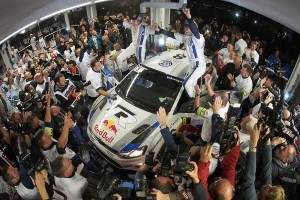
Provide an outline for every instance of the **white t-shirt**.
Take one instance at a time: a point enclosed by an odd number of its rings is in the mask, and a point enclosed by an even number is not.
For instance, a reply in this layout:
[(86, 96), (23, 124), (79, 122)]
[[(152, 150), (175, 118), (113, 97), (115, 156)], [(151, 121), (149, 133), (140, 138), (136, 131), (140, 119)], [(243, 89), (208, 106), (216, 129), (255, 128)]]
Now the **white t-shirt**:
[[(257, 63), (258, 64), (259, 59), (259, 55), (255, 49), (254, 51), (252, 51), (253, 56), (252, 54), (252, 56), (256, 64)], [(246, 52), (246, 61), (251, 61), (251, 49), (248, 49)]]
[(228, 59), (229, 59), (229, 56), (230, 54), (227, 48), (222, 48), (224, 49), (219, 50), (219, 54), (222, 55), (223, 59), (223, 60)]
[(235, 44), (235, 50), (239, 52), (237, 53), (241, 56), (244, 54), (245, 50), (245, 49), (247, 46), (247, 45), (246, 41), (241, 38), (241, 39), (238, 40)]
[(241, 130), (239, 135), (240, 141), (240, 150), (245, 153), (249, 152), (250, 140), (250, 135), (246, 133), (245, 134), (243, 130)]
[(87, 188), (88, 184), (87, 179), (82, 176), (76, 172), (75, 171), (75, 175), (73, 177), (67, 178), (59, 178), (55, 176), (54, 177), (55, 184), (54, 189), (56, 189), (64, 193), (67, 197), (67, 199), (74, 200), (81, 200), (83, 194)]
[(76, 58), (76, 63), (80, 71), (80, 73), (83, 81), (84, 80), (85, 82), (87, 74), (87, 73), (90, 68), (91, 68), (90, 65), (91, 60), (89, 54), (86, 52), (85, 52), (81, 62), (79, 61), (79, 57)]
[(66, 153), (62, 155), (58, 153), (56, 143), (51, 149), (47, 150), (43, 150), (43, 149), (41, 150), (46, 159), (50, 161), (51, 162), (53, 162), (57, 157), (61, 156), (65, 158), (70, 159), (76, 155), (75, 152), (70, 149), (71, 148), (66, 147), (65, 149)]
[(19, 185), (15, 186), (15, 188), (17, 191), (17, 192), (23, 199), (28, 200), (37, 200), (41, 199), (41, 198), (38, 191), (36, 187), (32, 188), (34, 189), (29, 189), (24, 186), (22, 182)]
[(99, 96), (99, 93), (97, 92), (99, 89), (104, 87), (102, 80), (102, 75), (101, 71), (97, 72), (90, 68), (87, 73), (86, 80), (86, 82), (90, 82), (89, 81), (92, 83), (88, 86), (87, 91), (87, 95), (91, 97), (95, 97)]
[(236, 76), (236, 83), (237, 87), (236, 85), (237, 90), (242, 92), (243, 96), (243, 100), (244, 99), (249, 96), (249, 95), (252, 90), (253, 85), (252, 80), (250, 76), (246, 78), (243, 78), (240, 74), (237, 78)]
[[(44, 91), (46, 84), (46, 82), (45, 79), (43, 84), (38, 84), (37, 82), (36, 91), (37, 93), (42, 94), (43, 90)], [(50, 77), (48, 77), (48, 81), (50, 84)]]
[(66, 59), (76, 61), (75, 48), (75, 46), (72, 46), (70, 47), (71, 51), (66, 49), (64, 52), (64, 55)]
[[(114, 56), (118, 57), (124, 50), (125, 49), (121, 49), (120, 51), (113, 50), (110, 55), (113, 56)], [(119, 67), (119, 69), (123, 70), (121, 71), (125, 71), (129, 70), (128, 65), (126, 62), (124, 63), (122, 63), (122, 67)], [(111, 63), (114, 65), (117, 63), (115, 62)], [(115, 69), (112, 69), (112, 71), (115, 71)], [(114, 67), (113, 65), (112, 67)]]
[[(213, 113), (212, 109), (210, 107), (209, 109), (205, 111), (204, 116), (203, 116), (205, 119), (203, 123), (201, 134), (201, 137), (203, 141), (208, 142), (211, 140), (211, 134), (212, 124), (211, 120)], [(220, 117), (224, 119), (228, 110), (229, 104), (229, 102), (228, 102), (225, 107), (220, 108), (219, 113)]]

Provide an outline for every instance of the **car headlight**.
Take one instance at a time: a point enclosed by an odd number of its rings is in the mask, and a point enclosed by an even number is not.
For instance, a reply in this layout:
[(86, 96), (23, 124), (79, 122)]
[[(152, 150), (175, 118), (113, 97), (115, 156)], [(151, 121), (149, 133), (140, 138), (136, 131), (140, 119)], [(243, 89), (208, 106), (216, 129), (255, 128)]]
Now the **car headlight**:
[(147, 149), (147, 146), (142, 146), (144, 147), (141, 147), (137, 149), (128, 151), (124, 151), (117, 154), (120, 156), (120, 157), (130, 159), (128, 158), (133, 158), (138, 157), (143, 155)]

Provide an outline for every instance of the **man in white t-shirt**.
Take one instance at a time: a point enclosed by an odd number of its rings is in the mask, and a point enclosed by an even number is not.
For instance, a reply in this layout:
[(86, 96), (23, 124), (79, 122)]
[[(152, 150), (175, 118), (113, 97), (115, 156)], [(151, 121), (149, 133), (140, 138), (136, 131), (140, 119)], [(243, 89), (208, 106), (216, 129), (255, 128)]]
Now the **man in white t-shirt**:
[(121, 69), (118, 65), (117, 61), (116, 61), (118, 57), (124, 50), (125, 49), (122, 49), (119, 43), (115, 43), (113, 46), (114, 50), (111, 52), (110, 56), (110, 60), (112, 60), (113, 64), (114, 70), (116, 69), (120, 69), (122, 72), (123, 77), (127, 75), (129, 72), (128, 64), (125, 62), (124, 61), (123, 66)]
[(34, 185), (23, 164), (21, 162), (19, 165), (19, 169), (12, 166), (10, 166), (6, 165), (3, 169), (2, 174), (3, 180), (10, 185), (15, 187), (16, 190), (22, 199), (29, 200), (37, 200), (41, 199), (39, 193), (37, 189)]
[(232, 42), (228, 42), (227, 47), (228, 48), (224, 48), (220, 50), (219, 49), (219, 54), (222, 59), (222, 60), (229, 59), (230, 52), (235, 49), (234, 48), (234, 47)]
[(85, 191), (86, 191), (88, 184), (87, 179), (85, 178), (75, 171), (75, 168), (71, 160), (62, 157), (58, 157), (51, 163), (51, 167), (52, 173), (54, 176), (54, 183), (55, 181), (54, 189), (58, 190), (66, 195), (67, 199), (74, 200), (81, 200)]
[[(241, 92), (243, 100), (248, 97), (250, 93), (252, 90), (253, 85), (252, 81), (251, 76), (253, 70), (251, 66), (248, 64), (244, 64), (240, 72), (240, 75), (235, 78), (236, 79), (231, 81), (231, 86), (233, 89), (238, 91)], [(233, 97), (233, 95), (230, 96)]]
[(257, 43), (256, 42), (252, 42), (251, 45), (250, 49), (247, 49), (245, 53), (246, 55), (246, 56), (245, 60), (249, 62), (252, 61), (254, 61), (257, 65), (259, 60), (259, 55), (256, 50), (257, 46)]
[(88, 82), (90, 82), (90, 84), (87, 89), (87, 97), (92, 100), (94, 100), (100, 95), (106, 96), (107, 97), (111, 97), (110, 92), (109, 94), (106, 90), (105, 83), (103, 83), (103, 76), (101, 72), (103, 65), (97, 60), (93, 60), (91, 63), (91, 68), (89, 69), (87, 73), (86, 80)]
[(255, 123), (257, 123), (257, 119), (255, 118), (250, 114), (242, 119), (240, 126), (241, 126), (241, 130), (239, 132), (240, 144), (240, 150), (246, 153), (249, 151), (250, 139), (250, 134), (251, 134), (254, 127)]
[(237, 42), (235, 44), (235, 50), (238, 51), (239, 55), (242, 56), (245, 52), (245, 50), (247, 47), (248, 46), (246, 42), (242, 37), (242, 33), (238, 32), (237, 34), (236, 32), (236, 36)]
[(86, 80), (87, 73), (90, 68), (90, 64), (91, 60), (90, 58), (91, 50), (89, 49), (86, 50), (86, 52), (82, 43), (81, 44), (80, 42), (81, 48), (76, 49), (75, 53), (76, 57), (76, 63), (80, 71), (80, 74), (83, 82), (87, 81)]

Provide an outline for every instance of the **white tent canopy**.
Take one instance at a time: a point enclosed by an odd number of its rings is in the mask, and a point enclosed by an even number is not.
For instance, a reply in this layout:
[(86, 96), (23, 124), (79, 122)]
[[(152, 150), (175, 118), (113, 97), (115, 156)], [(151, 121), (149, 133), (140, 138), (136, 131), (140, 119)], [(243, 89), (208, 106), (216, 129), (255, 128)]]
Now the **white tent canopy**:
[(229, 2), (248, 9), (258, 13), (284, 25), (285, 26), (298, 33), (300, 33), (300, 11), (299, 13), (300, 5), (300, 1), (298, 0), (223, 0)]
[[(0, 41), (1, 41), (11, 34), (21, 29), (25, 26), (37, 20), (37, 22), (43, 17), (50, 14), (62, 9), (90, 2), (95, 2), (95, 0), (24, 0), (0, 0)], [(300, 6), (300, 1), (298, 0), (228, 0), (224, 0), (256, 12), (276, 21), (299, 33), (300, 33), (300, 14), (299, 10)]]

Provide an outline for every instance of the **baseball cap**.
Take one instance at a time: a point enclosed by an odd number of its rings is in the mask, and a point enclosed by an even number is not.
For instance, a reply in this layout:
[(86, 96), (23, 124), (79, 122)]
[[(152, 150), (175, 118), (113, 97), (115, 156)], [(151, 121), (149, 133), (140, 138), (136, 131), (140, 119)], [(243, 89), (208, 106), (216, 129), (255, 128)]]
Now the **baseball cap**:
[(138, 15), (134, 15), (131, 19), (133, 20), (137, 20), (142, 21), (143, 20), (142, 16)]
[(184, 28), (190, 28), (190, 25), (188, 23), (184, 23), (183, 27), (184, 25)]

